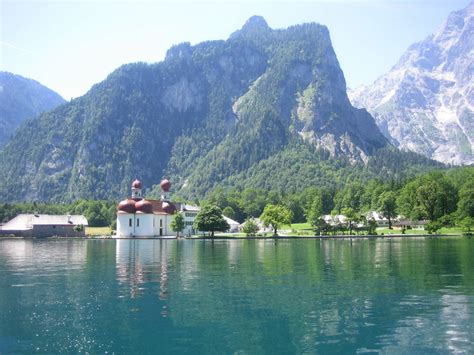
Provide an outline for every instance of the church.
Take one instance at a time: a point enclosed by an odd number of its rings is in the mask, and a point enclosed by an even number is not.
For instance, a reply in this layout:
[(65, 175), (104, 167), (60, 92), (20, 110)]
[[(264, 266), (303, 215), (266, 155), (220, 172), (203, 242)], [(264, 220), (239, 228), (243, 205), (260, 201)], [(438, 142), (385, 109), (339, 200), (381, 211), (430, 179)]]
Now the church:
[(151, 237), (157, 237), (176, 236), (176, 232), (171, 229), (171, 222), (177, 212), (182, 212), (184, 217), (185, 227), (180, 235), (190, 235), (195, 233), (192, 227), (196, 216), (199, 211), (199, 207), (192, 206), (181, 203), (172, 203), (170, 197), (170, 192), (171, 184), (169, 180), (165, 179), (161, 181), (160, 185), (162, 192), (160, 200), (145, 199), (142, 195), (142, 183), (137, 179), (132, 182), (131, 191), (132, 196), (120, 202), (117, 207), (117, 225), (116, 238)]

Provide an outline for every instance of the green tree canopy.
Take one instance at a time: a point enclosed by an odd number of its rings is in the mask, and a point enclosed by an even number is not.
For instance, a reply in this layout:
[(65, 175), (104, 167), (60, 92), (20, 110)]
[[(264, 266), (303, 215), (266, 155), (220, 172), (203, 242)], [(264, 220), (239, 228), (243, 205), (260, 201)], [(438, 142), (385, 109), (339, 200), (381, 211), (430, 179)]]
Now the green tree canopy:
[(258, 228), (259, 229), (257, 224), (253, 218), (248, 218), (245, 222), (244, 226), (243, 227), (243, 232), (248, 236), (254, 236), (258, 232)]
[(456, 207), (457, 195), (456, 189), (448, 179), (446, 179), (445, 174), (438, 172), (434, 172), (422, 176), (407, 184), (403, 188), (400, 193), (397, 203), (399, 207), (399, 212), (405, 216), (414, 219), (418, 219), (425, 218), (431, 221), (436, 220), (442, 216), (455, 211)]
[(236, 219), (236, 214), (234, 210), (231, 206), (226, 206), (223, 210), (223, 215), (231, 219)]
[(195, 230), (210, 232), (211, 237), (215, 237), (214, 236), (215, 231), (227, 231), (230, 227), (223, 217), (222, 211), (218, 206), (212, 205), (205, 205), (197, 215), (195, 220), (193, 226)]
[(272, 226), (274, 236), (278, 236), (278, 228), (283, 224), (291, 224), (292, 216), (292, 212), (287, 207), (280, 205), (276, 205), (270, 204), (265, 207), (260, 219), (265, 226)]
[(459, 200), (457, 205), (457, 209), (460, 219), (463, 219), (467, 217), (471, 217), (474, 218), (474, 178), (469, 179), (462, 187), (459, 192)]
[(353, 208), (347, 207), (345, 208), (343, 208), (341, 212), (347, 219), (348, 226), (349, 230), (349, 234), (352, 234), (353, 227), (353, 223), (358, 221), (358, 217), (356, 212), (355, 212)]
[(314, 197), (309, 206), (309, 207), (306, 212), (307, 222), (311, 224), (314, 228), (315, 227), (320, 224), (320, 220), (323, 213), (323, 202), (321, 193), (317, 193)]
[(377, 206), (377, 211), (384, 217), (388, 219), (389, 225), (389, 229), (393, 228), (392, 227), (391, 219), (396, 216), (396, 193), (392, 191), (386, 191), (379, 195)]
[(180, 212), (176, 214), (171, 222), (171, 224), (170, 226), (173, 231), (177, 232), (177, 236), (179, 237), (179, 233), (182, 232), (185, 226), (183, 213)]

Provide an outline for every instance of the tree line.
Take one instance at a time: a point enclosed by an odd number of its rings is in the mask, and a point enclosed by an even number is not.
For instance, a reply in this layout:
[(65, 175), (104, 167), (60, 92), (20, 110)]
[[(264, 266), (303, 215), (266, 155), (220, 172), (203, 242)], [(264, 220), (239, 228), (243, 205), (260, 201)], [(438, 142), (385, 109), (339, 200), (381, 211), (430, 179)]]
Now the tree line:
[[(297, 193), (284, 193), (256, 188), (246, 188), (242, 190), (217, 188), (203, 200), (195, 202), (201, 206), (218, 206), (224, 215), (241, 223), (251, 218), (261, 218), (267, 206), (279, 206), (285, 208), (285, 223), (296, 223), (309, 222), (317, 232), (325, 233), (329, 227), (322, 221), (321, 216), (327, 214), (346, 216), (348, 227), (351, 233), (362, 220), (368, 228), (373, 228), (368, 221), (363, 220), (369, 211), (377, 211), (392, 224), (394, 217), (401, 215), (411, 220), (425, 220), (429, 222), (426, 228), (435, 231), (443, 227), (459, 226), (469, 231), (474, 228), (474, 167), (465, 167), (448, 170), (429, 172), (404, 182), (385, 182), (378, 180), (370, 180), (365, 183), (355, 181), (345, 184), (343, 188), (321, 187), (314, 186), (305, 188)], [(21, 203), (12, 204), (6, 203), (0, 204), (0, 221), (4, 223), (21, 213), (68, 214), (83, 214), (88, 220), (90, 226), (114, 226), (116, 215), (116, 201), (79, 200), (71, 204)]]
[(224, 215), (240, 222), (253, 218), (261, 217), (266, 206), (282, 206), (290, 213), (291, 223), (309, 222), (319, 233), (328, 232), (329, 227), (321, 217), (326, 214), (343, 215), (347, 218), (348, 229), (351, 233), (362, 222), (367, 230), (373, 231), (375, 227), (366, 218), (368, 212), (375, 211), (388, 220), (390, 229), (394, 218), (400, 215), (412, 221), (427, 220), (427, 230), (434, 232), (443, 227), (459, 226), (469, 231), (474, 227), (474, 167), (465, 167), (442, 171), (433, 171), (401, 183), (372, 180), (365, 183), (359, 182), (348, 182), (343, 188), (309, 187), (296, 194), (286, 194), (254, 188), (247, 188), (242, 191), (219, 188), (213, 191), (201, 204), (215, 205), (222, 209)]

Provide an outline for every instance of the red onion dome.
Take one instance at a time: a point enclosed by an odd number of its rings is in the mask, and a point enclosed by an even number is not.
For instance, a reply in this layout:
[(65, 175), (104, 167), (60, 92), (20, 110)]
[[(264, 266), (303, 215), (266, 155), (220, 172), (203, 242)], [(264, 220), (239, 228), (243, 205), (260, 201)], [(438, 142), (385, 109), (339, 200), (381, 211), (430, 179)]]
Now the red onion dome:
[(163, 211), (169, 214), (174, 214), (176, 212), (176, 208), (175, 205), (168, 202), (163, 202), (162, 207)]
[(131, 199), (127, 199), (122, 201), (118, 204), (118, 210), (123, 212), (130, 213), (135, 213), (135, 201)]
[(161, 189), (165, 192), (168, 192), (171, 187), (171, 184), (169, 180), (165, 179), (161, 181), (160, 184)]
[(141, 189), (142, 187), (141, 181), (140, 181), (137, 179), (135, 179), (132, 183), (132, 188)]
[(148, 213), (153, 213), (153, 208), (152, 203), (144, 199), (141, 200), (135, 203), (135, 208), (137, 212)]

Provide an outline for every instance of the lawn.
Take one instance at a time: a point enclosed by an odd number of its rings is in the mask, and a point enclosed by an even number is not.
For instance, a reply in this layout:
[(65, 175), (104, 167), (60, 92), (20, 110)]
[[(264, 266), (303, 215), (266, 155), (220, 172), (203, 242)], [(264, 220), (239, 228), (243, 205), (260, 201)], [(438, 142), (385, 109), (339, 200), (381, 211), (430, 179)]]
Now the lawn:
[(111, 235), (111, 231), (110, 227), (86, 227), (86, 229), (85, 231), (87, 236), (98, 236)]
[[(313, 229), (309, 223), (296, 223), (291, 225), (283, 225), (279, 228), (279, 232), (286, 234), (293, 235), (314, 235)], [(401, 229), (376, 228), (377, 234), (380, 235), (402, 234)], [(441, 228), (437, 234), (463, 234), (463, 231), (459, 228)], [(428, 232), (423, 229), (409, 229), (405, 231), (405, 234), (428, 234)]]
[[(463, 231), (459, 228), (442, 228), (435, 234), (463, 234)], [(401, 229), (393, 229), (391, 230), (387, 228), (377, 228), (377, 234), (381, 235), (382, 234), (386, 235), (391, 234), (402, 234)], [(421, 229), (407, 229), (404, 234), (428, 234), (427, 230)]]
[(282, 230), (297, 230), (295, 231), (304, 230), (311, 230), (312, 228), (310, 223), (293, 223), (295, 224), (287, 225), (283, 225), (279, 228)]

